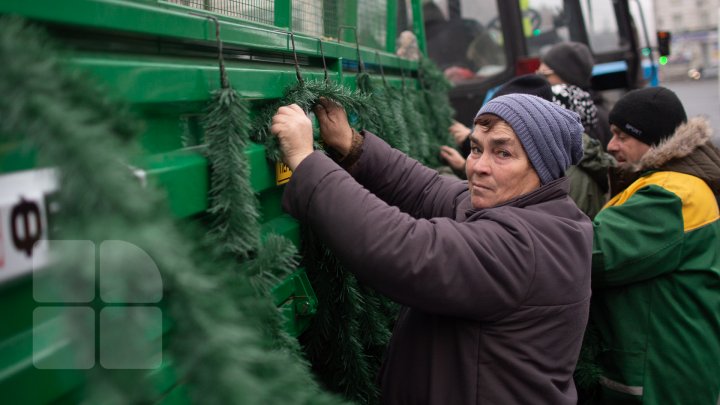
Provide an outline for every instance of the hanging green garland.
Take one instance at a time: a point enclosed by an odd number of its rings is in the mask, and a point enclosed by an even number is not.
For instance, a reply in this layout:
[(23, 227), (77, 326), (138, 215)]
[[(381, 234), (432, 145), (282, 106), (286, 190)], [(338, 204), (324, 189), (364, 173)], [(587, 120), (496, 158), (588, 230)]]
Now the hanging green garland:
[(419, 62), (418, 77), (420, 85), (420, 89), (417, 94), (417, 106), (420, 114), (425, 120), (428, 136), (428, 152), (426, 164), (432, 167), (436, 167), (443, 164), (439, 158), (440, 145), (453, 145), (454, 142), (449, 133), (449, 128), (452, 124), (452, 118), (454, 113), (449, 101), (448, 93), (452, 86), (433, 62), (428, 58), (421, 56)]
[[(360, 285), (353, 274), (346, 271), (328, 247), (308, 228), (304, 227), (301, 233), (303, 237), (303, 264), (319, 301), (318, 310), (309, 328), (300, 338), (313, 369), (323, 386), (359, 403), (370, 404), (379, 402), (379, 394), (375, 381), (382, 359), (382, 355), (390, 337), (390, 326), (396, 314), (395, 308), (376, 293)], [(270, 158), (279, 156), (274, 136), (269, 133), (269, 122), (279, 106), (295, 103), (308, 112), (322, 96), (343, 106), (349, 114), (357, 116), (360, 122), (379, 122), (380, 118), (373, 115), (368, 95), (349, 90), (333, 82), (301, 81), (287, 90), (284, 97), (261, 114), (255, 130), (262, 137), (256, 141), (262, 141), (272, 149), (269, 153)]]
[(361, 127), (370, 131), (385, 140), (390, 146), (406, 153), (410, 153), (410, 148), (406, 125), (404, 119), (395, 113), (401, 110), (401, 99), (398, 99), (385, 81), (383, 81), (383, 86), (379, 87), (374, 86), (371, 77), (367, 72), (358, 74), (357, 81), (360, 92), (366, 95), (370, 98), (369, 104), (371, 108), (364, 120), (360, 122)]
[[(258, 295), (248, 276), (238, 270), (237, 262), (208, 249), (212, 242), (196, 243), (203, 240), (193, 225), (179, 229), (169, 215), (160, 192), (150, 185), (143, 189), (124, 163), (139, 153), (131, 139), (135, 132), (104, 95), (87, 84), (87, 75), (67, 72), (58, 60), (55, 47), (40, 30), (26, 26), (19, 19), (1, 18), (0, 23), (0, 59), (6, 61), (0, 80), (0, 90), (4, 96), (0, 102), (0, 133), (19, 136), (24, 145), (38, 149), (39, 165), (56, 167), (60, 174), (60, 188), (57, 196), (61, 209), (54, 222), (58, 229), (52, 236), (57, 239), (76, 239), (96, 241), (123, 240), (140, 247), (153, 258), (162, 276), (165, 309), (173, 322), (169, 345), (163, 350), (164, 363), (173, 365), (179, 382), (185, 386), (194, 402), (206, 404), (284, 404), (288, 403), (321, 404), (339, 403), (338, 399), (319, 391), (305, 364), (286, 350), (271, 350), (278, 345), (261, 330), (277, 320), (277, 310), (268, 299)], [(155, 403), (161, 394), (157, 392), (149, 374), (141, 371), (115, 371), (97, 367), (89, 375), (88, 402), (117, 403)], [(286, 245), (272, 238), (264, 243), (271, 246), (247, 265), (260, 268), (292, 266), (290, 262), (279, 263), (270, 257), (269, 249), (287, 249)], [(50, 271), (62, 272), (64, 280), (87, 284), (92, 275), (63, 260)], [(123, 343), (128, 346), (143, 345), (142, 332), (148, 325), (141, 320), (127, 318), (128, 326), (142, 331)], [(127, 292), (144, 289), (141, 281), (121, 275), (115, 281), (120, 289)], [(123, 256), (105, 257), (104, 266), (123, 267)], [(73, 337), (83, 343), (91, 337), (80, 334)], [(292, 257), (292, 251), (282, 257)]]
[(600, 378), (603, 374), (603, 369), (598, 363), (601, 353), (604, 349), (597, 328), (591, 320), (588, 324), (586, 328), (577, 365), (573, 375), (578, 394), (578, 405), (590, 405), (596, 403), (600, 392)]
[(429, 133), (434, 134), (434, 141), (439, 145), (445, 144), (452, 140), (448, 132), (448, 128), (452, 125), (452, 118), (455, 112), (451, 107), (448, 94), (452, 87), (452, 85), (445, 77), (441, 70), (427, 57), (421, 57), (419, 61), (419, 68), (418, 73), (420, 85), (425, 102), (423, 107), (426, 108), (428, 118), (432, 129)]
[(213, 217), (210, 235), (212, 240), (222, 247), (221, 251), (235, 254), (242, 258), (246, 258), (258, 248), (260, 231), (259, 222), (258, 203), (249, 182), (250, 170), (244, 151), (247, 144), (247, 138), (250, 130), (248, 108), (246, 104), (231, 87), (222, 87), (212, 93), (212, 99), (205, 118), (205, 140), (207, 144), (207, 154), (211, 167), (212, 178), (210, 192), (210, 207), (209, 212)]
[(408, 84), (403, 74), (403, 82), (401, 91), (402, 95), (402, 116), (405, 122), (409, 135), (410, 155), (422, 163), (428, 166), (429, 146), (426, 120), (419, 108), (419, 103), (422, 102), (414, 85), (415, 80), (407, 80), (411, 83)]
[[(260, 231), (258, 202), (250, 184), (250, 166), (245, 153), (251, 128), (248, 105), (230, 85), (222, 56), (222, 43), (219, 38), (219, 26), (216, 25), (219, 51), (220, 88), (213, 91), (204, 121), (204, 133), (207, 146), (206, 152), (211, 168), (210, 207), (208, 211), (212, 219), (209, 235), (209, 243), (221, 253), (244, 261), (241, 271), (248, 276), (250, 282), (264, 299), (271, 300), (271, 288), (276, 285), (296, 267), (296, 250), (291, 241), (278, 235), (268, 235), (264, 244), (260, 244)], [(281, 315), (275, 311), (265, 314), (266, 323), (260, 326), (269, 340), (277, 344), (269, 346), (274, 349), (289, 349), (298, 360), (302, 359), (297, 341), (283, 331)]]
[[(350, 90), (345, 87), (330, 81), (320, 81), (313, 80), (299, 82), (294, 86), (288, 87), (280, 100), (263, 109), (255, 120), (252, 141), (266, 145), (266, 153), (269, 160), (279, 162), (281, 155), (276, 137), (270, 133), (270, 123), (278, 108), (284, 105), (296, 103), (304, 110), (309, 113), (320, 98), (324, 98), (332, 100), (343, 106), (351, 114), (362, 116), (367, 115), (368, 108), (368, 98), (357, 92)], [(318, 143), (316, 147), (322, 147)]]

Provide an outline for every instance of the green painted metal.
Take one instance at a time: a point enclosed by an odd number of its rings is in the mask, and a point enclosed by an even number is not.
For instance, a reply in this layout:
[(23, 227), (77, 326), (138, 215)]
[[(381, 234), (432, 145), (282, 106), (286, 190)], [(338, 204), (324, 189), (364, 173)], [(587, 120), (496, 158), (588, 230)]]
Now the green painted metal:
[(275, 0), (274, 17), (274, 25), (288, 30), (292, 30), (292, 0)]
[(418, 41), (418, 46), (421, 52), (425, 55), (427, 54), (426, 40), (424, 30), (424, 24), (421, 22), (424, 21), (422, 9), (422, 2), (417, 1), (413, 1), (411, 4), (412, 13), (413, 17), (413, 31)]
[[(0, 13), (13, 13), (41, 23), (46, 22), (76, 35), (58, 34), (58, 41), (76, 49), (66, 63), (87, 73), (89, 78), (103, 85), (110, 95), (130, 105), (133, 112), (145, 126), (139, 140), (142, 150), (130, 167), (141, 181), (159, 185), (166, 191), (170, 211), (178, 218), (191, 218), (203, 214), (208, 206), (209, 174), (208, 163), (203, 154), (202, 116), (211, 92), (219, 87), (214, 23), (205, 14), (214, 16), (220, 21), (228, 78), (241, 96), (250, 100), (254, 111), (282, 96), (285, 88), (297, 82), (287, 30), (293, 24), (292, 0), (275, 0), (272, 25), (245, 20), (158, 0), (64, 0), (61, 5), (55, 0), (0, 0)], [(0, 390), (3, 394), (3, 403), (41, 404), (46, 403), (79, 403), (82, 399), (83, 373), (65, 370), (38, 370), (32, 363), (33, 312), (37, 305), (33, 299), (31, 279), (25, 278), (0, 286), (0, 377)], [(331, 80), (355, 89), (356, 71), (343, 69), (344, 63), (357, 60), (355, 31), (345, 29), (337, 43), (337, 25), (358, 26), (358, 0), (323, 0), (323, 6), (333, 10), (323, 22), (324, 39), (305, 34), (295, 34), (297, 54), (305, 58), (300, 72), (307, 81), (324, 77), (319, 44), (321, 39)], [(277, 186), (275, 166), (266, 159), (263, 145), (250, 144), (245, 152), (251, 168), (250, 183), (257, 195), (260, 207), (262, 234), (276, 233), (285, 236), (300, 247), (301, 241), (299, 224), (281, 210), (282, 186)], [(303, 269), (298, 269), (273, 289), (273, 299), (285, 316), (287, 332), (298, 337), (307, 327), (318, 303)], [(388, 0), (386, 7), (386, 39), (378, 47), (389, 84), (400, 87), (399, 69), (414, 70), (418, 64), (397, 58), (394, 54), (395, 47), (397, 2)], [(36, 168), (35, 151), (25, 146), (23, 134), (2, 134), (0, 141), (0, 174)], [(186, 387), (178, 385), (172, 364), (164, 362), (163, 367), (148, 374), (162, 404), (185, 404), (189, 402)], [(374, 63), (376, 49), (361, 45), (361, 59)], [(48, 348), (49, 355), (64, 356), (69, 354), (63, 347)], [(172, 320), (164, 319), (163, 331), (171, 334)], [(413, 11), (420, 10), (420, 0), (413, 0)], [(48, 329), (54, 330), (50, 319)]]
[[(357, 0), (340, 0), (340, 9), (345, 12), (340, 16), (339, 27), (339, 31), (336, 37), (340, 40), (354, 45), (358, 39), (354, 30), (357, 26)], [(355, 59), (354, 56), (346, 59)], [(341, 29), (340, 27), (345, 27)]]
[[(203, 10), (194, 10), (163, 2), (153, 3), (124, 0), (65, 0), (61, 8), (54, 0), (36, 0), (31, 2), (13, 1), (0, 2), (0, 13), (14, 13), (38, 20), (102, 30), (117, 30), (152, 36), (158, 41), (171, 38), (176, 40), (205, 41), (210, 44), (215, 44), (215, 27), (213, 22), (207, 18), (196, 14)], [(285, 30), (269, 25), (235, 19), (224, 16), (217, 16), (221, 25), (221, 37), (226, 47), (236, 46), (240, 49), (280, 52), (291, 52), (289, 36)], [(356, 60), (355, 41), (354, 34), (345, 29), (343, 42), (328, 41), (323, 44), (325, 54), (327, 58), (343, 57), (349, 60)], [(298, 54), (319, 57), (320, 53), (317, 37), (295, 34), (296, 49)], [(350, 7), (358, 0), (346, 0), (344, 9), (348, 12), (341, 16), (341, 24), (356, 27), (357, 15)], [(386, 67), (399, 67), (402, 63), (404, 68), (410, 67), (398, 57), (388, 54), (385, 63)], [(362, 48), (362, 60), (372, 60), (375, 50)]]
[(10, 136), (9, 138), (0, 143), (0, 173), (5, 173), (33, 169), (36, 165), (36, 154), (34, 150), (28, 148), (26, 144), (19, 139)]
[(208, 208), (207, 197), (209, 187), (207, 162), (205, 158), (193, 151), (185, 150), (179, 150), (172, 152), (149, 156), (144, 159), (140, 169), (135, 171), (139, 176), (156, 181), (165, 189), (171, 212), (177, 217), (186, 217), (203, 212)]
[(297, 337), (308, 328), (311, 318), (317, 311), (318, 301), (308, 279), (304, 269), (300, 268), (272, 289), (272, 293), (275, 304), (283, 314), (286, 320), (285, 329), (291, 336)]
[[(2, 286), (0, 293), (3, 303), (0, 307), (0, 316), (4, 320), (0, 325), (0, 390), (3, 394), (3, 403), (36, 404), (48, 403), (68, 395), (83, 383), (83, 373), (64, 370), (39, 370), (33, 366), (33, 338), (32, 334), (33, 320), (33, 312), (36, 306), (32, 293), (32, 284), (30, 279), (21, 279)], [(50, 355), (63, 354), (60, 346), (54, 349), (45, 347), (45, 351)]]
[(386, 8), (387, 9), (386, 16), (386, 42), (385, 51), (389, 52), (394, 54), (396, 50), (396, 39), (398, 35), (397, 21), (398, 5), (396, 1), (387, 1)]

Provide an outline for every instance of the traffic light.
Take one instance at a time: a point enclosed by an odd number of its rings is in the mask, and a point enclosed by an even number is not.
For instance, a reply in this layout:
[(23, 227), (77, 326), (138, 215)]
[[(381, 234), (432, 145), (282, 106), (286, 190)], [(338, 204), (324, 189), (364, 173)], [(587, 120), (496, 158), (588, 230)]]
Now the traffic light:
[(671, 33), (668, 31), (658, 31), (657, 36), (658, 52), (661, 57), (666, 57), (670, 55), (670, 49)]

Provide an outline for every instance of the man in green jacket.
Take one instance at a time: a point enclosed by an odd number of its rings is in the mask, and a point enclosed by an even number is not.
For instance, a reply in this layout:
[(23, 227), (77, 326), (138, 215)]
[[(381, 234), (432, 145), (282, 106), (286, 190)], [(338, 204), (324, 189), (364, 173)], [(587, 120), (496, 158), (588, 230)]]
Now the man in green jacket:
[(720, 154), (710, 141), (711, 131), (704, 118), (687, 119), (683, 106), (675, 94), (666, 88), (656, 87), (632, 91), (618, 101), (609, 116), (613, 136), (607, 148), (618, 161), (621, 183), (627, 185), (612, 198), (594, 220), (595, 239), (593, 253), (591, 318), (598, 330), (601, 346), (599, 362), (604, 374), (600, 378), (600, 395), (602, 403), (687, 404), (720, 404), (720, 225), (718, 203), (720, 192)]

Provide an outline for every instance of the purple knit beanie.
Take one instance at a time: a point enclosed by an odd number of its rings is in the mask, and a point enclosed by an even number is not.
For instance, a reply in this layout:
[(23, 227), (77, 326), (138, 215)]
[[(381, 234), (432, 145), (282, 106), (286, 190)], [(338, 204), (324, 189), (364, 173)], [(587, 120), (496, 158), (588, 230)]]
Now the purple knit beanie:
[(476, 115), (475, 120), (482, 114), (492, 114), (498, 116), (509, 124), (521, 142), (542, 183), (546, 184), (563, 176), (567, 168), (571, 165), (577, 164), (583, 156), (582, 141), (582, 134), (584, 130), (578, 114), (539, 97), (525, 94), (509, 94), (493, 99), (483, 106)]

